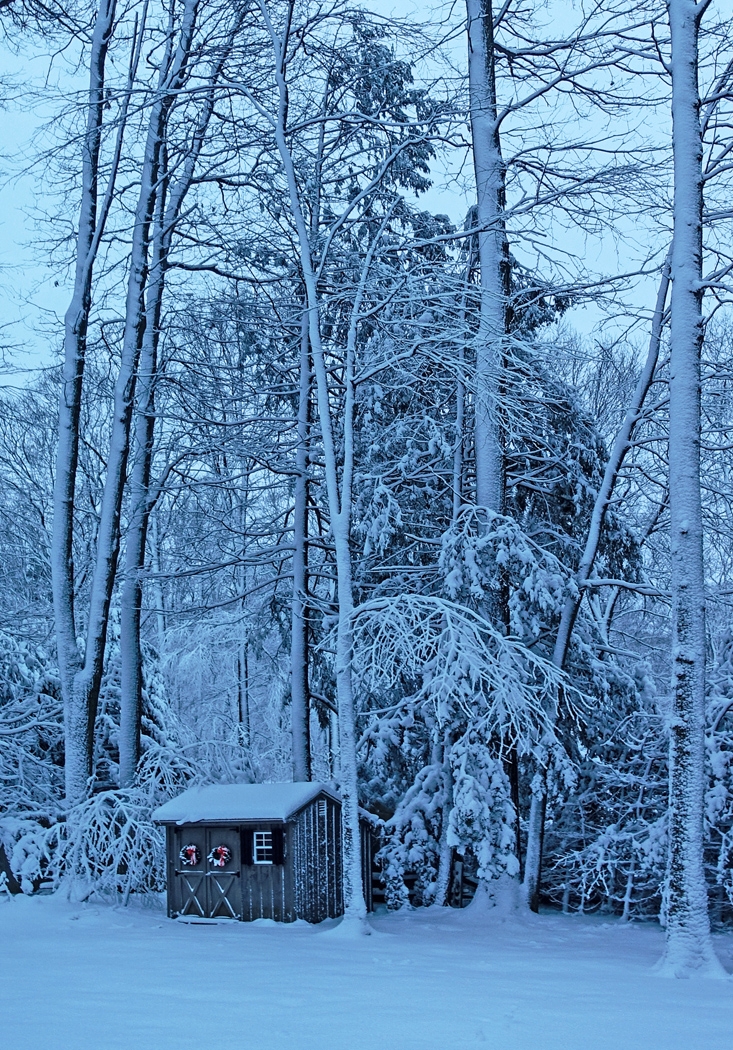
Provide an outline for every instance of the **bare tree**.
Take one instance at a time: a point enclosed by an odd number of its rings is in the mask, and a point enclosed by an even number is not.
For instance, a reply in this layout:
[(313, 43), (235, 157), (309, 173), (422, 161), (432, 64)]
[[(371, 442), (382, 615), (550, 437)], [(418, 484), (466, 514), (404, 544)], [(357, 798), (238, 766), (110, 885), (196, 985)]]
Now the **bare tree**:
[(63, 692), (67, 748), (66, 759), (66, 793), (70, 803), (84, 797), (91, 766), (91, 729), (87, 702), (75, 692), (75, 679), (83, 667), (78, 648), (74, 602), (75, 580), (73, 554), (75, 497), (80, 435), (80, 417), (94, 266), (114, 193), (125, 113), (122, 114), (114, 160), (105, 191), (100, 200), (99, 165), (105, 109), (105, 80), (107, 56), (115, 19), (115, 0), (100, 3), (94, 25), (90, 49), (86, 128), (82, 148), (82, 196), (77, 238), (74, 289), (65, 320), (63, 381), (59, 409), (59, 434), (54, 493), (54, 521), (52, 555), (52, 572), (58, 657)]
[(300, 336), (295, 496), (293, 522), (293, 590), (291, 608), (291, 713), (293, 778), (296, 782), (311, 780), (310, 710), (308, 644), (308, 468), (311, 386), (308, 313), (304, 310)]
[(90, 59), (91, 73), (83, 169), (82, 208), (78, 239), (75, 290), (66, 323), (64, 384), (60, 408), (60, 429), (55, 501), (53, 569), (56, 623), (66, 722), (66, 770), (67, 802), (74, 803), (85, 797), (91, 773), (95, 718), (103, 670), (110, 604), (117, 568), (120, 538), (120, 520), (130, 443), (130, 431), (137, 366), (145, 329), (145, 291), (148, 275), (149, 235), (158, 186), (165, 123), (172, 104), (185, 79), (198, 7), (198, 0), (185, 0), (179, 24), (173, 8), (149, 113), (148, 128), (140, 170), (140, 187), (134, 215), (119, 370), (116, 377), (110, 442), (96, 544), (95, 564), (90, 589), (84, 655), (80, 657), (76, 637), (73, 558), (74, 510), (83, 375), (93, 282), (93, 267), (115, 193), (115, 181), (120, 159), (123, 134), (145, 27), (136, 23), (128, 89), (124, 97), (112, 167), (101, 209), (98, 205), (99, 160), (105, 105), (104, 69), (115, 17), (114, 4), (102, 4), (97, 20)]
[(476, 502), (480, 506), (500, 515), (504, 510), (504, 454), (500, 420), (501, 388), (506, 327), (507, 282), (509, 265), (509, 252), (504, 219), (505, 195), (505, 166), (501, 151), (500, 128), (497, 111), (493, 0), (467, 0), (469, 63), (470, 114), (477, 201), (478, 248), (480, 271), (480, 317), (476, 343), (476, 382), (474, 436), (476, 471)]
[(164, 482), (164, 476), (151, 485), (155, 422), (155, 397), (164, 294), (172, 242), (193, 181), (214, 108), (219, 81), (241, 21), (236, 17), (200, 90), (198, 113), (185, 110), (182, 120), (192, 124), (190, 138), (184, 135), (184, 144), (176, 149), (171, 145), (169, 132), (176, 106), (180, 109), (186, 94), (181, 89), (197, 60), (191, 56), (194, 21), (180, 41), (178, 78), (172, 81), (167, 112), (152, 111), (151, 116), (159, 142), (153, 191), (154, 201), (150, 219), (151, 231), (147, 248), (145, 285), (141, 290), (138, 307), (142, 330), (136, 379), (135, 435), (133, 449), (133, 463), (129, 483), (130, 519), (126, 533), (124, 579), (120, 602), (121, 692), (120, 733), (120, 786), (132, 786), (140, 754), (140, 732), (142, 712), (143, 668), (141, 637), (142, 576), (150, 515)]
[(711, 944), (706, 884), (703, 869), (703, 825), (705, 697), (705, 587), (700, 469), (702, 310), (703, 151), (698, 80), (698, 38), (700, 21), (710, 0), (668, 0), (671, 40), (671, 59), (674, 177), (674, 225), (671, 272), (669, 482), (672, 609), (672, 699), (670, 717), (670, 792), (668, 893), (665, 968), (675, 976), (723, 973)]

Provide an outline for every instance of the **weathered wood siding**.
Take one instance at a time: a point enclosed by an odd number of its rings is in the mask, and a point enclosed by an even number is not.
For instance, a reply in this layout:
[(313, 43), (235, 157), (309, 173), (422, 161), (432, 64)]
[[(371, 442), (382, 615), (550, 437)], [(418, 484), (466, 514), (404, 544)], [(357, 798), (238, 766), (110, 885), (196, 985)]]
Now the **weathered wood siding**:
[[(168, 913), (172, 916), (184, 915), (201, 917), (242, 919), (240, 836), (238, 827), (183, 825), (167, 828), (168, 862)], [(231, 853), (231, 859), (223, 869), (214, 866), (207, 860), (210, 853), (217, 845), (226, 845)], [(189, 844), (197, 846), (200, 854), (199, 863), (192, 867), (183, 864), (179, 856), (181, 849)]]
[[(343, 882), (341, 806), (331, 798), (322, 796), (313, 800), (285, 824), (271, 821), (246, 822), (230, 825), (205, 824), (171, 825), (167, 827), (168, 889), (168, 913), (171, 917), (182, 916), (252, 920), (266, 918), (287, 923), (299, 918), (315, 923), (343, 915)], [(362, 826), (363, 885), (367, 909), (372, 910), (372, 878), (373, 828), (364, 820)], [(272, 831), (275, 864), (254, 864), (252, 835), (255, 831)], [(217, 845), (227, 845), (232, 858), (222, 870), (207, 859)], [(179, 855), (182, 848), (189, 844), (197, 846), (200, 854), (199, 863), (192, 867), (183, 864)]]
[(341, 833), (341, 807), (328, 797), (317, 799), (302, 810), (291, 824), (289, 838), (292, 845), (292, 869), (294, 889), (295, 915), (315, 924), (329, 917), (334, 918), (343, 914), (343, 883)]
[(297, 917), (293, 909), (292, 891), (288, 874), (289, 868), (286, 845), (282, 859), (283, 863), (263, 864), (250, 863), (251, 853), (247, 856), (246, 836), (251, 836), (255, 831), (270, 831), (274, 834), (282, 834), (283, 824), (263, 823), (242, 825), (243, 852), (242, 881), (243, 919), (249, 921), (261, 918), (268, 918), (284, 922), (293, 921)]

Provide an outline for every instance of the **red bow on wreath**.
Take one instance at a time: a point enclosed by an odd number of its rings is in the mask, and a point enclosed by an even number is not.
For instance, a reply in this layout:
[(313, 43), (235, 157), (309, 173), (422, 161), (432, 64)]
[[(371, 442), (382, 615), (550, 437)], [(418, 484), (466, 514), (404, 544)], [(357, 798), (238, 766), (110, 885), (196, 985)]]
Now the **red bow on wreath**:
[(231, 858), (231, 850), (225, 845), (220, 845), (212, 849), (207, 858), (212, 865), (222, 868), (225, 867)]
[(190, 844), (183, 847), (179, 854), (179, 859), (184, 865), (191, 866), (196, 866), (200, 861), (201, 857), (201, 853), (197, 845), (193, 844)]

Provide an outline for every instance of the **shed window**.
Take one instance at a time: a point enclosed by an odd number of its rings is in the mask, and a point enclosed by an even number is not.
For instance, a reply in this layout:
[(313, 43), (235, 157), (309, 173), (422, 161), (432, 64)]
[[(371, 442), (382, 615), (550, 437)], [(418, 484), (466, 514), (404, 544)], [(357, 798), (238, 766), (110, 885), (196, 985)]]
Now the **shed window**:
[(274, 860), (273, 853), (273, 836), (271, 831), (254, 831), (254, 842), (253, 859), (255, 864), (272, 864)]

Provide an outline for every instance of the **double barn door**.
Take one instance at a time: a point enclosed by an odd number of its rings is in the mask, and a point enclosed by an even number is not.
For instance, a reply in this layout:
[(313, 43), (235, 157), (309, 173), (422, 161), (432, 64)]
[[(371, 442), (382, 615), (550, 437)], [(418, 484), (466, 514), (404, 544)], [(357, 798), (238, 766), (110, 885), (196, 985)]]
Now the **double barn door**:
[(171, 913), (177, 915), (219, 918), (242, 919), (242, 907), (240, 833), (238, 828), (189, 826), (171, 829), (174, 840), (170, 858), (173, 866)]

